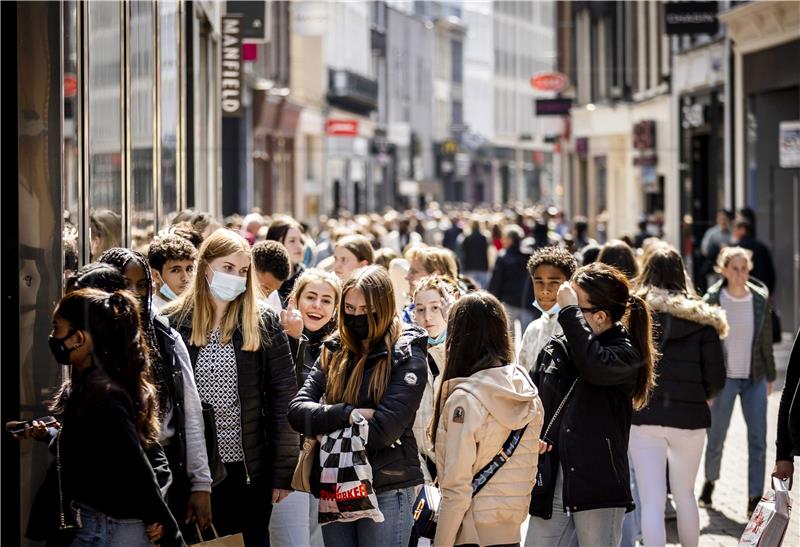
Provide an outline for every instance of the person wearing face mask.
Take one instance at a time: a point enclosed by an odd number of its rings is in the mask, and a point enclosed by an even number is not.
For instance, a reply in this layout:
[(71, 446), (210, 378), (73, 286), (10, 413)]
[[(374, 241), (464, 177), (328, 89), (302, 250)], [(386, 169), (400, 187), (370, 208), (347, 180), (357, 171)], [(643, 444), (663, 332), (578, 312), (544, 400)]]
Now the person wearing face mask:
[[(336, 307), (341, 294), (341, 283), (335, 274), (313, 268), (306, 271), (299, 277), (289, 298), (289, 307), (283, 312), (282, 317), (294, 358), (297, 384), (301, 388), (320, 355), (324, 339), (332, 334), (336, 327)], [(274, 508), (270, 525), (270, 546), (275, 547), (292, 547), (300, 545), (318, 547), (323, 545), (321, 528), (318, 522), (318, 503), (314, 497), (306, 492), (292, 492), (284, 502)], [(293, 319), (292, 312), (296, 312), (297, 317)]]
[(526, 265), (532, 281), (535, 298), (533, 306), (541, 312), (540, 316), (529, 324), (523, 335), (517, 359), (520, 366), (530, 372), (533, 368), (541, 351), (552, 336), (562, 334), (562, 330), (558, 322), (558, 315), (560, 308), (556, 301), (556, 296), (559, 286), (571, 277), (577, 267), (577, 262), (573, 255), (565, 249), (551, 246), (538, 249), (534, 252)]
[(416, 416), (413, 428), (422, 463), (422, 469), (426, 482), (432, 482), (436, 477), (436, 468), (433, 443), (427, 431), (434, 409), (434, 398), (439, 386), (446, 359), (445, 344), (447, 333), (447, 317), (449, 309), (460, 295), (458, 286), (451, 280), (443, 276), (427, 276), (419, 280), (415, 285), (412, 301), (414, 305), (413, 312), (416, 324), (424, 328), (428, 333), (428, 361), (427, 380), (421, 403)]
[(69, 367), (69, 375), (55, 396), (51, 408), (61, 427), (47, 431), (38, 423), (24, 434), (49, 442), (55, 459), (33, 503), (26, 536), (53, 545), (145, 546), (157, 541), (162, 546), (185, 545), (176, 521), (162, 496), (151, 461), (164, 459), (159, 440), (158, 402), (155, 388), (147, 378), (148, 359), (140, 326), (138, 304), (126, 290), (111, 294), (95, 289), (80, 289), (63, 296), (55, 311), (49, 345), (56, 362)]
[(218, 230), (205, 239), (199, 251), (197, 273), (194, 284), (177, 300), (164, 309), (187, 345), (200, 399), (213, 407), (219, 453), (227, 474), (221, 482), (213, 487), (211, 499), (214, 523), (220, 535), (242, 533), (247, 547), (263, 547), (267, 539), (271, 505), (280, 502), (289, 494), (291, 479), (298, 455), (299, 437), (289, 426), (286, 417), (288, 404), (297, 389), (288, 341), (276, 312), (258, 304), (259, 295), (251, 260), (251, 248), (243, 237), (229, 230)]
[[(142, 254), (130, 249), (115, 247), (104, 252), (97, 261), (101, 264), (106, 264), (118, 270), (127, 289), (138, 297), (142, 327), (147, 344), (153, 379), (158, 392), (159, 402), (159, 416), (161, 423), (159, 441), (164, 447), (173, 477), (167, 498), (171, 508), (183, 526), (195, 522), (204, 530), (211, 521), (211, 502), (210, 497), (212, 478), (209, 469), (205, 443), (202, 409), (186, 346), (178, 333), (170, 327), (166, 318), (156, 313), (151, 307), (153, 286), (150, 267)], [(184, 530), (195, 529), (193, 524)]]
[[(369, 518), (348, 522), (333, 522), (321, 527), (326, 547), (364, 547), (378, 545), (389, 547), (407, 547), (411, 533), (415, 487), (423, 483), (416, 441), (412, 429), (415, 415), (425, 389), (427, 332), (415, 325), (404, 325), (395, 312), (395, 300), (391, 281), (386, 271), (379, 266), (369, 266), (355, 271), (343, 286), (337, 317), (338, 332), (324, 344), (319, 359), (290, 406), (289, 419), (293, 427), (306, 436), (319, 436), (336, 431), (363, 417), (368, 421), (367, 458), (373, 473), (373, 486), (384, 522), (378, 523)], [(316, 451), (310, 479), (312, 494), (319, 498), (321, 474), (319, 451)]]
[(192, 244), (185, 239), (175, 234), (167, 234), (156, 238), (148, 247), (147, 258), (157, 290), (153, 295), (151, 304), (156, 310), (160, 310), (164, 305), (178, 298), (189, 286), (193, 278), (197, 251)]

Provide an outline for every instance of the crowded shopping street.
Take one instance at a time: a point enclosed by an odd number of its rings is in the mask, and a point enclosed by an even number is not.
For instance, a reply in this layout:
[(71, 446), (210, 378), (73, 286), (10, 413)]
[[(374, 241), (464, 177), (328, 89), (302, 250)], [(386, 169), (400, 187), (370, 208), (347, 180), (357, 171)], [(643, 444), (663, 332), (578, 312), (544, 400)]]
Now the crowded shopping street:
[(17, 78), (2, 106), (4, 139), (2, 202), (2, 357), (0, 372), (0, 546), (417, 547), (517, 547), (800, 546), (800, 513), (795, 458), (800, 455), (800, 62), (800, 0), (713, 1), (437, 0), (11, 0), (2, 2), (4, 62)]

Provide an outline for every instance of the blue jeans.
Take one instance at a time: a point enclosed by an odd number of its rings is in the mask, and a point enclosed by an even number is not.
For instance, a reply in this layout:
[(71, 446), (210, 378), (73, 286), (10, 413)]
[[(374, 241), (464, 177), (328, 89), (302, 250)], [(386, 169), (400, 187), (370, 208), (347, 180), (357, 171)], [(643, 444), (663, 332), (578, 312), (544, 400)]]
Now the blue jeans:
[(115, 519), (81, 504), (76, 504), (80, 511), (82, 526), (78, 531), (71, 544), (72, 547), (148, 547), (152, 545), (148, 539), (143, 521), (135, 519)]
[(641, 519), (641, 503), (639, 499), (636, 476), (635, 476), (633, 464), (629, 450), (628, 454), (630, 474), (631, 493), (635, 507), (633, 511), (625, 514), (623, 522), (622, 537), (620, 547), (635, 547), (637, 541), (642, 538)]
[(269, 526), (270, 547), (295, 547), (299, 546), (318, 547), (323, 547), (324, 543), (321, 533), (321, 528), (318, 522), (319, 501), (309, 493), (294, 491), (279, 503), (273, 505)]
[(479, 288), (484, 289), (488, 287), (490, 276), (488, 271), (483, 271), (470, 270), (462, 272), (464, 275), (473, 279), (479, 286)]
[(764, 487), (767, 425), (767, 382), (763, 378), (755, 382), (750, 379), (733, 379), (727, 378), (724, 388), (713, 401), (711, 408), (711, 426), (708, 430), (708, 437), (705, 455), (705, 477), (707, 481), (715, 481), (719, 479), (723, 447), (737, 395), (741, 398), (741, 403), (747, 428), (748, 448), (748, 497), (762, 496)]
[(323, 525), (322, 531), (325, 547), (407, 547), (413, 523), (412, 514), (412, 508), (415, 498), (415, 487), (392, 490), (377, 494), (378, 506), (384, 516), (384, 522), (379, 523), (367, 518), (360, 519), (352, 522), (336, 522)]

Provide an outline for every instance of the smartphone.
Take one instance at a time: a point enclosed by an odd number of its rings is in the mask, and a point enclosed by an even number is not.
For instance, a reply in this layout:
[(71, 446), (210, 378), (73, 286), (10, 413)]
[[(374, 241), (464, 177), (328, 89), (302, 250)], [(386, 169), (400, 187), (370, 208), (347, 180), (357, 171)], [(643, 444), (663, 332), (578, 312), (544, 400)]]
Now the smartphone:
[(45, 426), (50, 426), (57, 423), (57, 419), (53, 416), (46, 416), (44, 417), (36, 418), (18, 423), (13, 429), (9, 429), (8, 431), (13, 434), (19, 434), (24, 432), (26, 425), (32, 426), (34, 421), (38, 421), (43, 422)]

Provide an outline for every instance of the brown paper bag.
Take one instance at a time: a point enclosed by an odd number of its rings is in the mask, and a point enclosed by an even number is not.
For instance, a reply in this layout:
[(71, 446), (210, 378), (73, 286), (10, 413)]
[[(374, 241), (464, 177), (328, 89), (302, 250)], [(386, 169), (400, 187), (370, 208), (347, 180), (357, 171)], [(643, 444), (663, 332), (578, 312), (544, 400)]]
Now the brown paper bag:
[(189, 545), (208, 547), (245, 547), (243, 536), (241, 533), (220, 537), (212, 523), (210, 527), (212, 531), (214, 538), (209, 540), (203, 540), (203, 535), (199, 528), (196, 524), (195, 526), (199, 543), (193, 543)]

